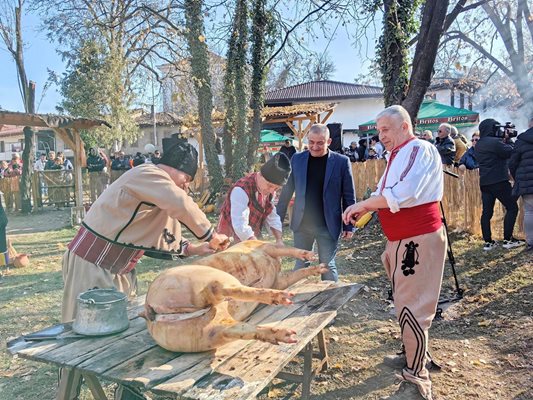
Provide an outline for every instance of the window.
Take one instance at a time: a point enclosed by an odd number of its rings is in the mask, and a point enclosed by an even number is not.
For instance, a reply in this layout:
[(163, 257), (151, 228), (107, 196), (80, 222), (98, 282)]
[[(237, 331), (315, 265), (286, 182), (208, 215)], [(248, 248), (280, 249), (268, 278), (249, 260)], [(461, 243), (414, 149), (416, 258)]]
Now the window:
[(0, 141), (0, 152), (5, 152), (5, 143), (4, 141)]
[(20, 144), (20, 148), (21, 150), (19, 151), (23, 151), (24, 147), (24, 139), (19, 139)]

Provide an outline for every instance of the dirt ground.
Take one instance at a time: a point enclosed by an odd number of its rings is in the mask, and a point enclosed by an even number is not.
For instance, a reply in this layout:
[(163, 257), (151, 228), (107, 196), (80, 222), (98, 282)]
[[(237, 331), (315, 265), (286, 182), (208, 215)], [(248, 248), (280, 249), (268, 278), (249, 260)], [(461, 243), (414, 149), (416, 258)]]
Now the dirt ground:
[[(435, 399), (533, 399), (533, 303), (532, 255), (521, 248), (506, 250), (500, 247), (490, 252), (482, 251), (482, 241), (467, 234), (453, 233), (452, 240), (460, 286), (465, 290), (464, 298), (446, 309), (441, 320), (435, 321), (430, 332), (430, 349), (434, 358), (443, 365), (443, 371), (432, 374)], [(379, 257), (384, 246), (384, 239), (378, 226), (374, 225), (357, 232), (352, 242), (343, 243), (338, 255), (338, 263), (342, 281), (362, 283), (365, 288), (340, 311), (335, 324), (326, 330), (330, 359), (330, 369), (316, 377), (312, 385), (312, 399), (379, 399), (396, 391), (395, 371), (382, 363), (383, 357), (396, 351), (400, 347), (399, 331), (390, 302), (386, 300), (389, 286)], [(70, 213), (66, 210), (46, 212), (29, 216), (10, 215), (8, 229), (18, 250), (30, 252), (32, 263), (28, 268), (8, 271), (0, 282), (0, 399), (55, 399), (56, 371), (53, 367), (11, 357), (5, 350), (6, 341), (23, 333), (37, 330), (57, 322), (62, 287), (60, 257), (75, 231), (67, 227)], [(260, 395), (260, 399), (296, 399), (301, 388), (275, 379)], [(144, 259), (139, 268), (142, 292), (164, 266)], [(449, 296), (455, 293), (450, 267), (447, 263), (442, 293)], [(299, 361), (288, 365), (288, 370), (297, 370)], [(90, 399), (89, 391), (84, 391), (81, 399)], [(289, 269), (293, 262), (288, 260), (283, 265)], [(291, 236), (286, 233), (287, 245)]]

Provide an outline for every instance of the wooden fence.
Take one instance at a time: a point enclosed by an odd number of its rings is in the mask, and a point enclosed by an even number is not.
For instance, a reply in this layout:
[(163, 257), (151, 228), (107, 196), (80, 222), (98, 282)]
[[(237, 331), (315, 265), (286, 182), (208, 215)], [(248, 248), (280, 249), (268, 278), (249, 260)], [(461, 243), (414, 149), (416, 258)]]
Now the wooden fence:
[[(453, 230), (468, 232), (477, 236), (481, 236), (480, 220), (482, 211), (481, 193), (479, 187), (479, 170), (469, 170), (462, 172), (455, 168), (448, 168), (451, 173), (459, 174), (459, 179), (445, 174), (444, 179), (444, 194), (442, 203), (449, 228)], [(384, 160), (369, 160), (363, 163), (352, 163), (352, 169), (357, 197), (361, 200), (368, 190), (374, 191), (381, 176), (385, 170), (386, 164)], [(504, 208), (497, 202), (491, 222), (493, 237), (497, 239), (503, 239), (503, 226)], [(524, 211), (521, 198), (518, 205), (520, 210), (515, 227), (515, 236), (523, 239), (525, 236), (523, 224), (523, 215)]]

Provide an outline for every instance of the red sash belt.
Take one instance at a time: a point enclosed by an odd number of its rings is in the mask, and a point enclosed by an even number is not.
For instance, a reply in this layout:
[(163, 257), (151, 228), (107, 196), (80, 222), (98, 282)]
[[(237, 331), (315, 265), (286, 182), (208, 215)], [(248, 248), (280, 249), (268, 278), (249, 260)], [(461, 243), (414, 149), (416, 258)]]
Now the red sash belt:
[(81, 258), (102, 268), (108, 270), (112, 273), (121, 275), (129, 272), (134, 269), (135, 265), (145, 252), (141, 250), (132, 249), (112, 243), (97, 236), (82, 225), (77, 234), (69, 244), (68, 249)]
[(393, 214), (388, 208), (378, 210), (378, 215), (385, 235), (389, 241), (395, 241), (437, 231), (442, 225), (442, 221), (438, 202), (434, 202), (408, 208), (401, 208), (399, 212)]

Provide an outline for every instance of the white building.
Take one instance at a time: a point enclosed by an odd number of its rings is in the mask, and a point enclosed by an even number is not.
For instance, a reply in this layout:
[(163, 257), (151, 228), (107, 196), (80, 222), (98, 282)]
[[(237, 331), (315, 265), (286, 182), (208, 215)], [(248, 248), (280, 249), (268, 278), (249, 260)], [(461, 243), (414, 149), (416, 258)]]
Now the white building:
[[(10, 161), (13, 153), (19, 153), (21, 157), (24, 146), (24, 139), (23, 126), (5, 125), (0, 125), (0, 161), (5, 160)], [(47, 153), (50, 151), (62, 151), (67, 158), (73, 158), (75, 153), (57, 136), (53, 130), (46, 128), (39, 128), (35, 127), (33, 129), (35, 133), (34, 151), (34, 155), (42, 153)]]
[[(323, 103), (336, 102), (337, 106), (327, 123), (341, 123), (343, 132), (343, 146), (348, 147), (350, 142), (358, 138), (358, 125), (368, 121), (375, 117), (384, 107), (382, 88), (374, 86), (324, 80), (322, 81), (313, 81), (276, 90), (266, 93), (265, 102), (266, 106), (284, 106), (296, 104), (318, 102)], [(283, 133), (290, 133), (287, 127), (264, 126), (266, 128), (273, 129)]]

